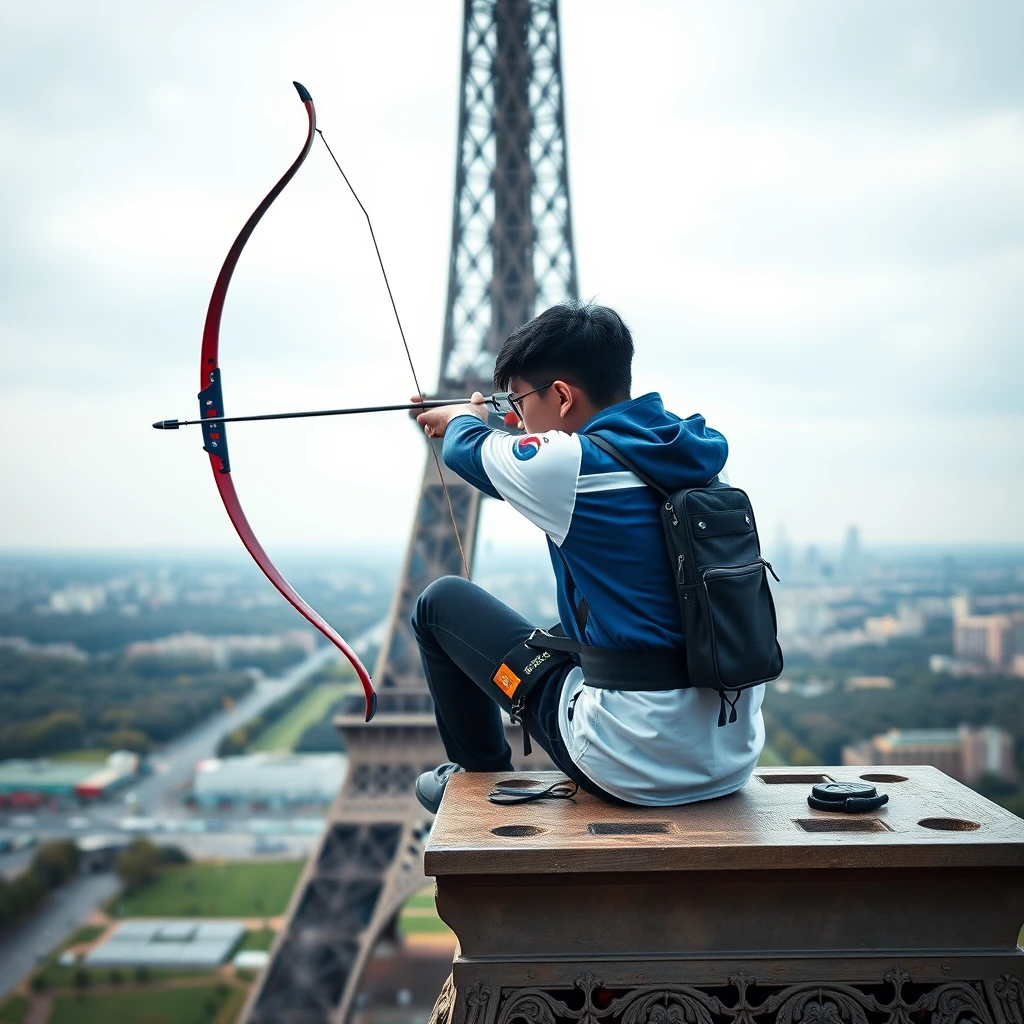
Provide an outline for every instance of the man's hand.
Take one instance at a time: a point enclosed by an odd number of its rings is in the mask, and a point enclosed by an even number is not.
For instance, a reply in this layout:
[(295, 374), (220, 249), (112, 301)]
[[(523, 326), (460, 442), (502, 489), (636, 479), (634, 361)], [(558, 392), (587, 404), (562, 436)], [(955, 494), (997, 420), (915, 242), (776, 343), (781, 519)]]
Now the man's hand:
[[(415, 417), (418, 423), (423, 427), (425, 434), (429, 437), (443, 437), (448, 424), (457, 416), (468, 414), (473, 415), (487, 423), (488, 413), (484, 397), (480, 392), (476, 392), (472, 395), (470, 404), (447, 406), (426, 410)], [(412, 401), (418, 402), (423, 400), (422, 396), (413, 396)]]

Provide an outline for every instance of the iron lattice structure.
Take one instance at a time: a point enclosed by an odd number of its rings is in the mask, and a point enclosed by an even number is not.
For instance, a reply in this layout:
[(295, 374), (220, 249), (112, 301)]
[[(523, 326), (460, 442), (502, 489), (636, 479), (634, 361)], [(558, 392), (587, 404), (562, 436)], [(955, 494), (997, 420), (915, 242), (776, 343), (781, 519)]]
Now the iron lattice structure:
[[(341, 1024), (349, 1018), (365, 963), (404, 902), (423, 885), (422, 843), (431, 823), (412, 793), (415, 776), (444, 760), (409, 618), (424, 587), (442, 575), (463, 575), (462, 558), (433, 458), (428, 457), (413, 529), (375, 674), (380, 699), (376, 718), (367, 726), (357, 709), (336, 719), (348, 745), (349, 771), (341, 793), (330, 810), (324, 836), (294, 895), (286, 926), (241, 1018), (249, 1024)], [(439, 377), (439, 395), (489, 391), (495, 355), (512, 330), (551, 304), (578, 297), (568, 176), (557, 0), (465, 0), (458, 147), (448, 294)], [(472, 558), (480, 507), (480, 492), (447, 473), (445, 479), (465, 553)], [(542, 755), (525, 767), (544, 767)]]

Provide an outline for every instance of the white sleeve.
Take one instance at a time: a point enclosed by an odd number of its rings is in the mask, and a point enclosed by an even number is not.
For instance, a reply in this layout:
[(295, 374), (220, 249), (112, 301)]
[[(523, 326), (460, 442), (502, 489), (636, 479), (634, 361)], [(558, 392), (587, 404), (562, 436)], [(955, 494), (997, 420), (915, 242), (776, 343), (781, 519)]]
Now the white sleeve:
[(483, 467), (493, 487), (508, 503), (546, 533), (556, 545), (561, 545), (567, 535), (575, 506), (576, 490), (582, 456), (581, 443), (576, 435), (555, 431), (516, 437), (496, 431), (484, 440), (480, 455)]

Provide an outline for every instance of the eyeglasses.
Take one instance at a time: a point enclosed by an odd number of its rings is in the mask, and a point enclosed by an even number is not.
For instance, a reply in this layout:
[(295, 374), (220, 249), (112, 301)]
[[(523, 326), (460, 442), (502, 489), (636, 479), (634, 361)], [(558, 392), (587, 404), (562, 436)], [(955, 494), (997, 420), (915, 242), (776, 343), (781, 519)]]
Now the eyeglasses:
[(515, 413), (519, 419), (523, 420), (522, 400), (529, 395), (540, 392), (551, 386), (554, 382), (549, 383), (520, 395), (516, 395), (513, 391), (495, 393), (488, 400), (493, 403), (496, 412), (502, 414), (510, 411)]

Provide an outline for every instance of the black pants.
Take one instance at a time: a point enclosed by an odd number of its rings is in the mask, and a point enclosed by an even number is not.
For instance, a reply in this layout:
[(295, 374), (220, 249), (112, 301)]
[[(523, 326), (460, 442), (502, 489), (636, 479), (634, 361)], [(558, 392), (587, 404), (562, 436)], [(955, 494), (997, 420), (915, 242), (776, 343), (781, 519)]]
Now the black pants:
[[(474, 584), (457, 576), (441, 577), (425, 589), (418, 601), (412, 623), (419, 645), (426, 681), (434, 702), (437, 724), (448, 758), (468, 771), (504, 772), (513, 770), (511, 751), (506, 740), (500, 708), (509, 711), (513, 701), (492, 681), (505, 656), (528, 638), (536, 626)], [(558, 768), (585, 791), (615, 803), (622, 803), (596, 785), (573, 763), (559, 731), (558, 714), (561, 691), (572, 665), (554, 658), (552, 667), (535, 670), (540, 674), (527, 699), (521, 722), (533, 741), (543, 748)]]

